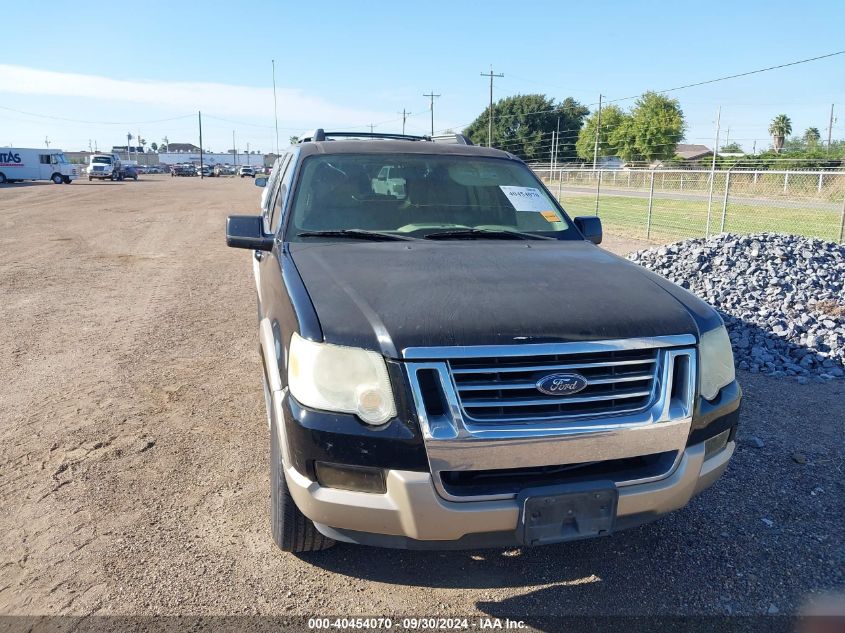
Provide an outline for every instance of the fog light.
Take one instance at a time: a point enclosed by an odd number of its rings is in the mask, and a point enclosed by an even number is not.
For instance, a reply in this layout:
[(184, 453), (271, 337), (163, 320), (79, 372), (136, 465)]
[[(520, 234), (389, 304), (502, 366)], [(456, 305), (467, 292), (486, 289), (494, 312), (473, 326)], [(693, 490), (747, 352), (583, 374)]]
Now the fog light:
[(315, 470), (318, 483), (324, 487), (379, 494), (384, 494), (386, 490), (385, 474), (382, 469), (358, 466), (331, 464), (323, 462), (315, 462)]
[(732, 429), (728, 429), (710, 438), (705, 441), (705, 460), (708, 459), (723, 449), (724, 449), (727, 443)]

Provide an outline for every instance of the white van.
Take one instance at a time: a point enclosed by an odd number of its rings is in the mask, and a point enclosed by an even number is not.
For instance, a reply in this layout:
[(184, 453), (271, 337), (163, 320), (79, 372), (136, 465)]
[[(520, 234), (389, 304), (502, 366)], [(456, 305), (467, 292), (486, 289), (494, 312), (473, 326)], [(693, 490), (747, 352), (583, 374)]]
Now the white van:
[(76, 166), (68, 162), (62, 150), (54, 149), (43, 149), (0, 147), (0, 184), (26, 180), (50, 180), (56, 184), (69, 184), (79, 176), (79, 170)]

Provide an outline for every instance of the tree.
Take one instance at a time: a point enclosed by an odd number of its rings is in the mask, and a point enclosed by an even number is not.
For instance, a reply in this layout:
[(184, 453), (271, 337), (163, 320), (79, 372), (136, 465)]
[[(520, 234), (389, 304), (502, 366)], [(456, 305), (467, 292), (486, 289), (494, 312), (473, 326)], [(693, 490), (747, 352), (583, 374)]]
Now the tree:
[(624, 144), (619, 143), (628, 153), (631, 144), (636, 153), (635, 157), (619, 155), (626, 160), (638, 159), (650, 162), (655, 160), (668, 159), (674, 157), (677, 144), (683, 139), (686, 128), (683, 112), (678, 101), (654, 92), (646, 92), (636, 101), (630, 116), (630, 126), (623, 126), (625, 134), (633, 137), (633, 143), (629, 140)]
[[(601, 123), (599, 133), (598, 156), (613, 156), (618, 155), (618, 150), (615, 144), (611, 143), (611, 138), (616, 137), (618, 128), (623, 125), (627, 115), (618, 106), (610, 105), (601, 110)], [(593, 159), (595, 149), (596, 131), (598, 124), (599, 113), (595, 112), (587, 118), (578, 136), (576, 144), (576, 150), (579, 157), (589, 162)]]
[[(559, 160), (570, 160), (576, 158), (575, 141), (584, 119), (590, 111), (571, 97), (558, 103), (542, 94), (512, 95), (494, 104), (493, 145), (519, 156), (528, 161), (549, 160), (551, 149), (551, 133), (557, 130), (560, 121), (560, 143), (557, 154)], [(489, 108), (485, 109), (463, 132), (475, 143), (486, 145), (488, 140)]]
[(775, 152), (780, 152), (783, 147), (785, 139), (792, 133), (792, 126), (791, 121), (786, 114), (778, 114), (772, 121), (768, 130), (773, 139), (773, 145)]
[(158, 150), (158, 145), (156, 142), (152, 142), (150, 146), (152, 151), (155, 152), (159, 151)]
[(289, 140), (290, 145), (294, 145), (298, 144), (300, 139), (299, 136), (291, 136), (290, 135)]
[(743, 153), (742, 147), (738, 143), (734, 142), (733, 143), (729, 143), (721, 147), (720, 151), (726, 153)]
[(811, 148), (816, 147), (821, 137), (819, 129), (815, 127), (810, 127), (804, 132), (803, 139), (807, 146)]

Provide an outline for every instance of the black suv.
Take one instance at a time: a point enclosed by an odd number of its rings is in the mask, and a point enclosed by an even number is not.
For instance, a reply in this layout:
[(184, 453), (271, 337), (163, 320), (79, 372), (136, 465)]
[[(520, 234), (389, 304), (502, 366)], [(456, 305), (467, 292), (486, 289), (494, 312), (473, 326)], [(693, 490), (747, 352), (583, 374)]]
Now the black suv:
[(599, 248), (602, 227), (597, 217), (571, 218), (522, 160), (506, 152), (474, 146), (458, 134), (450, 145), (422, 137), (316, 131), (278, 159), (270, 176), (256, 181), (263, 189), (261, 215), (228, 217), (227, 245), (252, 250), (258, 301), (259, 339), (271, 444), (272, 533), (277, 545), (288, 552), (322, 549), (337, 540), (392, 547), (423, 548), (535, 545), (603, 535), (652, 520), (682, 506), (721, 475), (733, 453), (741, 393), (735, 378), (729, 338), (718, 314), (701, 300), (658, 276)]

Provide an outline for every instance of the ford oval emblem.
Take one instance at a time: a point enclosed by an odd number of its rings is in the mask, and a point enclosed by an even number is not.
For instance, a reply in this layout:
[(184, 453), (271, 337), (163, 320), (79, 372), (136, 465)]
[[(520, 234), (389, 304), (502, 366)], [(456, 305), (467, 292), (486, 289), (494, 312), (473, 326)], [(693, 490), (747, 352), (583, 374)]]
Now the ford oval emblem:
[(559, 373), (545, 376), (536, 383), (536, 388), (544, 394), (558, 396), (567, 396), (575, 394), (581, 391), (587, 387), (589, 383), (584, 377), (576, 373)]

